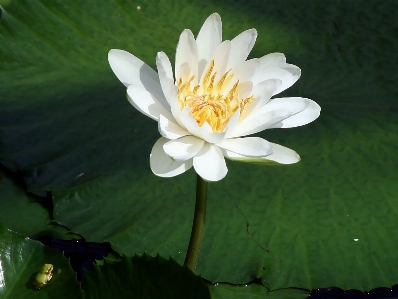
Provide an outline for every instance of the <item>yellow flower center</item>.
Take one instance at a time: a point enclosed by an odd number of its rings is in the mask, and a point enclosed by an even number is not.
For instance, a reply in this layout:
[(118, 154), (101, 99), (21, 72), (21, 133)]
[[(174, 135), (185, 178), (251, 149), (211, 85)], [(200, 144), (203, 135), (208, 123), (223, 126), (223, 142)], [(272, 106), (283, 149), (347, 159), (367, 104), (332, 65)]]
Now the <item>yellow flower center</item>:
[[(185, 82), (180, 77), (178, 81), (178, 100), (181, 111), (187, 106), (191, 108), (190, 115), (195, 119), (200, 127), (206, 122), (210, 125), (214, 133), (218, 133), (223, 132), (226, 126), (238, 108), (241, 108), (241, 116), (249, 103), (253, 100), (253, 96), (242, 99), (239, 98), (239, 91), (240, 83), (238, 79), (232, 86), (234, 74), (230, 74), (230, 69), (215, 83), (217, 72), (213, 73), (214, 65), (214, 60), (212, 60), (208, 69), (203, 77), (202, 82), (192, 88), (191, 84), (195, 77), (194, 75)], [(231, 86), (228, 91), (228, 86)]]

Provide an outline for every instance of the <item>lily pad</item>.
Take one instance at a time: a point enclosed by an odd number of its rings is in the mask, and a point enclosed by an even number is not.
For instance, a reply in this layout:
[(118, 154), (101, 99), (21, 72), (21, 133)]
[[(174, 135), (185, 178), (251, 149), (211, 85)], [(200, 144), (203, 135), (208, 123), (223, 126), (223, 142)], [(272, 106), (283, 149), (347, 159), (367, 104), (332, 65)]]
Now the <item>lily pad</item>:
[(32, 198), (28, 197), (22, 187), (20, 186), (8, 176), (6, 176), (4, 172), (0, 172), (0, 191), (1, 195), (0, 200), (0, 219), (6, 226), (15, 231), (29, 235), (35, 234), (39, 231), (46, 227), (50, 220), (48, 211), (41, 205)]
[(285, 289), (274, 291), (270, 291), (263, 286), (255, 283), (251, 283), (253, 284), (235, 286), (224, 284), (217, 284), (210, 287), (210, 291), (213, 299), (227, 299), (231, 298), (248, 299), (264, 298), (281, 299), (303, 299), (307, 297), (309, 293), (305, 291), (297, 289)]
[(184, 298), (203, 299), (210, 298), (210, 294), (207, 286), (199, 276), (195, 276), (187, 267), (182, 267), (171, 259), (168, 261), (158, 256), (152, 257), (145, 255), (144, 256), (124, 257), (118, 262), (110, 262), (106, 260), (102, 266), (94, 266), (93, 271), (87, 271), (84, 276), (82, 283), (86, 299), (117, 298), (138, 298), (147, 299), (158, 298), (160, 299), (165, 298), (186, 299)]
[(48, 200), (52, 207), (52, 202), (51, 198), (42, 198), (33, 195), (29, 196), (22, 186), (20, 182), (17, 181), (17, 176), (13, 175), (8, 172), (4, 172), (0, 170), (0, 220), (7, 228), (19, 233), (27, 235), (32, 238), (38, 238), (42, 236), (50, 236), (56, 238), (67, 238), (67, 229), (56, 224), (57, 223), (52, 224), (50, 218), (51, 211), (48, 209), (47, 202)]
[[(6, 229), (3, 224), (0, 224), (0, 296), (5, 299), (10, 298), (16, 299), (23, 298), (38, 298), (42, 299), (51, 298), (83, 298), (76, 277), (75, 273), (70, 266), (69, 261), (60, 253), (54, 250), (49, 249), (37, 241), (31, 240), (22, 235), (13, 232)], [(54, 268), (53, 271), (53, 276), (47, 284), (39, 289), (35, 285), (36, 276), (42, 268), (44, 264), (52, 264)]]

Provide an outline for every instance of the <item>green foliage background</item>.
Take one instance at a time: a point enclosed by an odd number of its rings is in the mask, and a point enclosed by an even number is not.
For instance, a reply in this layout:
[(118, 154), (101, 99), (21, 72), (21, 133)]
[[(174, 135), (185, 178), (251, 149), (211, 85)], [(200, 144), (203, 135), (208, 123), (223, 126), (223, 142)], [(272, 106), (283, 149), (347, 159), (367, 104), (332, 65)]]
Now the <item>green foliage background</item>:
[[(239, 0), (207, 1), (145, 1), (99, 0), (95, 1), (3, 0), (0, 21), (0, 160), (3, 167), (0, 177), (0, 220), (7, 228), (32, 237), (49, 235), (67, 239), (77, 234), (92, 242), (108, 241), (117, 253), (131, 257), (145, 252), (151, 256), (171, 257), (182, 265), (189, 237), (194, 205), (195, 174), (192, 170), (181, 176), (169, 179), (156, 178), (149, 169), (149, 153), (159, 134), (156, 123), (137, 112), (125, 99), (125, 89), (112, 72), (107, 61), (107, 52), (113, 48), (128, 50), (154, 68), (157, 51), (165, 51), (172, 60), (180, 32), (188, 27), (196, 34), (207, 16), (217, 11), (223, 19), (223, 39), (230, 39), (248, 28), (257, 28), (259, 35), (250, 57), (258, 57), (271, 52), (284, 52), (288, 61), (302, 68), (302, 77), (283, 96), (301, 96), (313, 99), (322, 107), (321, 118), (310, 124), (296, 129), (263, 131), (259, 136), (296, 150), (302, 157), (300, 164), (284, 167), (265, 167), (228, 162), (228, 176), (219, 183), (210, 184), (207, 223), (197, 273), (212, 283), (227, 282), (232, 285), (210, 286), (212, 298), (306, 297), (306, 292), (284, 293), (279, 289), (290, 288), (309, 289), (332, 286), (365, 290), (381, 286), (389, 287), (398, 282), (397, 265), (398, 190), (397, 155), (398, 138), (396, 53), (398, 22), (394, 15), (398, 5), (395, 0), (373, 1), (243, 1)], [(5, 233), (3, 251), (0, 251), (0, 294), (14, 295), (1, 281), (20, 281), (5, 265), (6, 252), (17, 246), (14, 239)], [(53, 216), (26, 191), (44, 197), (46, 189), (53, 193)], [(97, 280), (115, 285), (121, 281), (117, 275), (105, 277), (99, 269)], [(260, 278), (265, 287), (254, 285), (241, 287), (256, 278)], [(122, 258), (119, 268), (130, 267)], [(50, 286), (35, 293), (46, 293)], [(31, 267), (32, 273), (41, 267)], [(13, 259), (23, 258), (16, 253)]]

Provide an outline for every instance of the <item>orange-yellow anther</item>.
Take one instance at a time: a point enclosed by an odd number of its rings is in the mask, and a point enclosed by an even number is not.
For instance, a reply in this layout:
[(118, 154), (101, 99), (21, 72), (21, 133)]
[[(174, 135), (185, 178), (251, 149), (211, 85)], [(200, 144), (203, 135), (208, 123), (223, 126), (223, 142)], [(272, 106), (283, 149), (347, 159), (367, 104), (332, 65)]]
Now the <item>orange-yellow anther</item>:
[(178, 96), (179, 106), (181, 110), (185, 107), (191, 107), (190, 114), (201, 127), (206, 122), (210, 125), (214, 133), (219, 133), (224, 131), (228, 123), (236, 111), (240, 108), (242, 114), (253, 99), (253, 96), (245, 98), (239, 98), (239, 90), (240, 82), (238, 79), (231, 88), (229, 86), (235, 74), (231, 73), (231, 69), (224, 73), (219, 80), (215, 83), (216, 72), (213, 72), (215, 63), (213, 59), (198, 85), (191, 87), (191, 84), (195, 77), (193, 76), (185, 80), (182, 78), (177, 79), (178, 91)]
[[(226, 78), (228, 74), (231, 70), (231, 69), (229, 70), (225, 73), (224, 74), (220, 79), (219, 82), (218, 82), (216, 87), (219, 92), (222, 88)], [(232, 80), (232, 77), (231, 78)]]
[(203, 84), (208, 84), (210, 77), (214, 67), (214, 60), (212, 60), (208, 70), (205, 75), (203, 80)]

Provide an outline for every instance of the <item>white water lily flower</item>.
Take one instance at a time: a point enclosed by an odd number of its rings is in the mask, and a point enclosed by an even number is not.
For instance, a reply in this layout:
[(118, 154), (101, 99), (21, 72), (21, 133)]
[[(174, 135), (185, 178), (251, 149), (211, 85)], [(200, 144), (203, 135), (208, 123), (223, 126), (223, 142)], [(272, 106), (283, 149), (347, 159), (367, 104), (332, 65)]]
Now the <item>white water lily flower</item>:
[(132, 105), (142, 113), (157, 121), (159, 131), (162, 136), (155, 144), (150, 155), (150, 165), (154, 174), (164, 177), (172, 177), (182, 173), (193, 167), (202, 178), (208, 181), (218, 181), (225, 177), (227, 170), (225, 158), (248, 162), (290, 164), (298, 162), (300, 158), (296, 152), (280, 145), (269, 142), (259, 137), (242, 137), (272, 128), (288, 128), (304, 125), (316, 119), (320, 113), (320, 107), (312, 100), (300, 97), (280, 98), (270, 98), (294, 84), (300, 76), (300, 68), (287, 63), (284, 55), (280, 53), (272, 53), (257, 59), (246, 60), (256, 40), (257, 34), (255, 29), (246, 30), (232, 40), (221, 41), (222, 28), (220, 15), (213, 13), (204, 23), (196, 39), (189, 29), (182, 31), (176, 50), (175, 69), (174, 76), (170, 61), (164, 52), (159, 52), (156, 59), (158, 74), (142, 61), (128, 52), (114, 49), (110, 51), (108, 57), (111, 68), (119, 79), (127, 88), (128, 99)]

